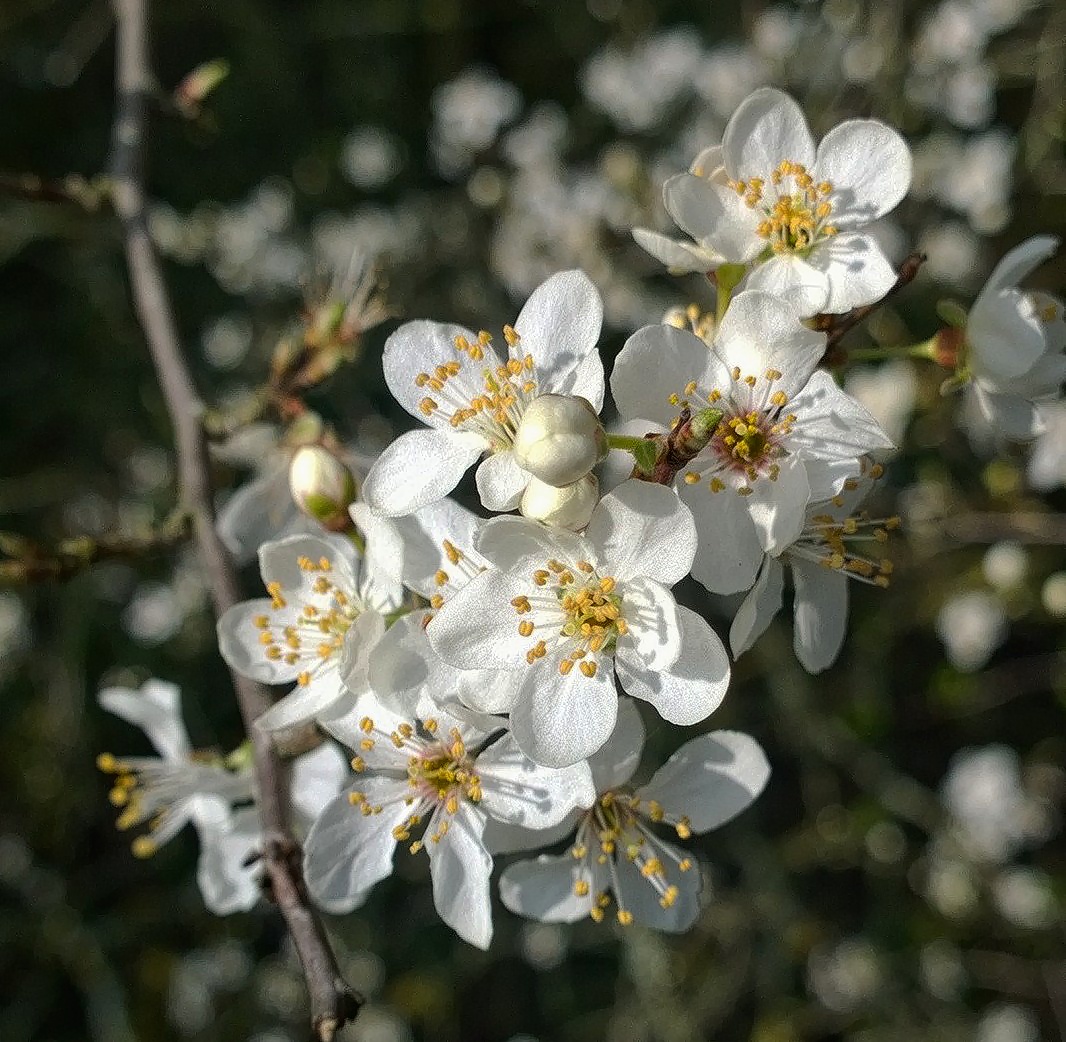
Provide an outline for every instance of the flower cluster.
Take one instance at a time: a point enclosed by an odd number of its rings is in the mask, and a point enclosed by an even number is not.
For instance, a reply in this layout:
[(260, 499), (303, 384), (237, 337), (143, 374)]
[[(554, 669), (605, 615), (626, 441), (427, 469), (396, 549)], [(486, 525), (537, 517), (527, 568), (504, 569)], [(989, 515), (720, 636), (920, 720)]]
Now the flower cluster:
[[(233, 606), (217, 623), (221, 656), (240, 674), (288, 689), (256, 723), (280, 741), (309, 726), (324, 745), (296, 763), (294, 798), (301, 799), (301, 763), (346, 746), (351, 775), (330, 785), (306, 834), (304, 875), (311, 898), (330, 912), (351, 912), (392, 869), (395, 856), (428, 856), (435, 905), (443, 921), (471, 944), (487, 948), (492, 938), (492, 876), (498, 855), (543, 850), (502, 870), (498, 893), (509, 910), (544, 921), (613, 918), (681, 932), (699, 916), (701, 879), (694, 856), (676, 844), (725, 824), (759, 796), (770, 768), (756, 740), (732, 731), (705, 732), (683, 744), (644, 784), (633, 785), (645, 742), (641, 712), (676, 726), (702, 725), (722, 704), (731, 678), (730, 654), (710, 623), (672, 592), (690, 575), (712, 595), (737, 595), (727, 641), (734, 658), (751, 649), (783, 606), (786, 574), (791, 576), (795, 656), (811, 674), (832, 666), (846, 637), (850, 581), (884, 588), (893, 572), (883, 547), (899, 521), (865, 509), (893, 442), (874, 416), (835, 382), (827, 353), (834, 322), (883, 300), (898, 278), (869, 226), (900, 203), (911, 183), (911, 152), (897, 132), (875, 120), (845, 121), (816, 145), (797, 103), (780, 91), (761, 88), (742, 101), (716, 144), (664, 187), (665, 206), (692, 243), (637, 229), (636, 240), (674, 271), (706, 273), (718, 291), (714, 318), (687, 311), (633, 332), (615, 360), (608, 384), (627, 433), (608, 434), (600, 420), (606, 377), (597, 348), (603, 310), (598, 290), (583, 271), (563, 271), (544, 280), (501, 336), (434, 321), (407, 321), (388, 337), (382, 357), (386, 384), (422, 428), (401, 434), (369, 466), (361, 489), (323, 437), (302, 446), (288, 466), (287, 484), (306, 531), (276, 530), (257, 549), (266, 596)], [(219, 912), (250, 904), (246, 855), (256, 842), (255, 789), (246, 766), (192, 754), (172, 723), (177, 693), (156, 683), (140, 693), (104, 691), (103, 704), (145, 727), (163, 761), (104, 758), (123, 825), (152, 822), (136, 849), (153, 850), (188, 820), (202, 832), (204, 893)], [(1016, 286), (1058, 243), (1039, 236), (1008, 254), (971, 310), (919, 350), (950, 362), (982, 410), (1010, 438), (1037, 434), (1036, 402), (1055, 397), (1066, 374), (1062, 305)], [(474, 464), (483, 519), (448, 497)]]

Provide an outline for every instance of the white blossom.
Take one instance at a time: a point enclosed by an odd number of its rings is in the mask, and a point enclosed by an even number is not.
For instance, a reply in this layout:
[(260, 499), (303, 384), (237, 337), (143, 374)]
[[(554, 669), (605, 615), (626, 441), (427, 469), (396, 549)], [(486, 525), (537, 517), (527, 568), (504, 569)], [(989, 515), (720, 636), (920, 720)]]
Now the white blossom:
[(726, 126), (721, 145), (722, 175), (708, 179), (685, 172), (665, 182), (663, 199), (672, 217), (703, 249), (717, 252), (728, 262), (754, 265), (744, 287), (769, 291), (787, 299), (803, 317), (822, 312), (840, 313), (879, 300), (895, 282), (896, 274), (877, 242), (864, 228), (893, 209), (907, 193), (911, 177), (911, 157), (905, 141), (893, 130), (877, 120), (849, 120), (835, 127), (816, 147), (802, 112), (794, 100), (779, 90), (761, 87), (742, 102)]
[(390, 518), (374, 514), (364, 503), (352, 506), (352, 516), (367, 536), (368, 553), (373, 564), (402, 583), (429, 603), (398, 618), (370, 651), (368, 670), (369, 687), (386, 708), (411, 717), (435, 710), (441, 701), (455, 700), (487, 713), (505, 712), (513, 702), (517, 678), (510, 672), (493, 669), (460, 669), (440, 657), (427, 638), (426, 627), (438, 609), (490, 564), (474, 547), (481, 520), (448, 497), (404, 517)]
[(499, 357), (487, 332), (476, 334), (459, 326), (426, 321), (408, 322), (386, 341), (383, 360), (386, 381), (396, 400), (429, 428), (404, 433), (383, 452), (366, 478), (362, 497), (378, 514), (404, 515), (446, 496), (483, 452), (489, 454), (477, 469), (477, 486), (485, 508), (500, 511), (515, 509), (530, 477), (516, 462), (511, 447), (525, 411), (541, 394), (577, 395), (588, 400), (597, 413), (603, 402), (603, 368), (596, 350), (603, 310), (598, 292), (583, 272), (571, 271), (553, 275), (533, 292), (513, 326), (504, 328), (507, 358)]
[(860, 473), (859, 458), (873, 449), (890, 448), (892, 443), (868, 411), (837, 387), (829, 373), (814, 370), (824, 349), (825, 337), (804, 327), (787, 304), (768, 293), (748, 290), (734, 297), (716, 333), (711, 349), (690, 331), (667, 325), (647, 326), (628, 339), (615, 364), (610, 383), (618, 409), (626, 419), (642, 418), (669, 427), (685, 404), (695, 411), (714, 408), (723, 416), (707, 446), (678, 475), (677, 490), (694, 514), (700, 539), (692, 574), (712, 592), (727, 593), (750, 589), (765, 552), (777, 556), (800, 535), (808, 502), (827, 499), (839, 492), (846, 478)]
[[(191, 822), (198, 830), (201, 848), (197, 874), (199, 887), (209, 910), (220, 916), (251, 908), (259, 898), (258, 868), (248, 857), (262, 845), (262, 830), (258, 812), (254, 805), (255, 787), (250, 757), (237, 755), (227, 759), (217, 754), (193, 751), (182, 720), (180, 692), (176, 685), (151, 678), (138, 691), (115, 687), (102, 690), (97, 697), (102, 707), (143, 730), (160, 756), (118, 757), (106, 752), (97, 759), (100, 769), (115, 777), (109, 799), (121, 812), (116, 825), (123, 830), (148, 823), (148, 830), (134, 839), (131, 849), (139, 857), (149, 857)], [(292, 795), (296, 809), (308, 823), (342, 787), (345, 763), (334, 746), (328, 743), (294, 760)]]
[[(688, 242), (670, 237), (647, 228), (634, 228), (632, 232), (634, 240), (648, 253), (666, 265), (670, 273), (678, 275), (694, 272), (712, 272), (723, 262), (724, 258), (715, 250), (700, 242)], [(721, 158), (721, 146), (712, 146), (701, 151), (689, 167), (689, 174), (728, 187), (728, 180)]]
[(546, 922), (572, 922), (587, 916), (601, 922), (614, 897), (616, 919), (624, 925), (635, 922), (665, 931), (682, 932), (692, 927), (698, 915), (701, 883), (698, 865), (680, 848), (662, 838), (659, 831), (671, 830), (681, 840), (720, 827), (748, 807), (763, 790), (771, 770), (761, 749), (749, 736), (725, 730), (704, 734), (686, 743), (657, 771), (648, 784), (634, 789), (628, 784), (639, 763), (644, 742), (644, 729), (634, 703), (622, 698), (613, 734), (590, 762), (597, 793), (596, 803), (578, 815), (571, 848), (562, 855), (544, 855), (515, 863), (503, 872), (499, 886), (503, 904), (516, 913)]
[(892, 529), (898, 526), (898, 517), (874, 519), (857, 511), (882, 469), (863, 460), (863, 475), (846, 479), (843, 492), (829, 500), (809, 505), (804, 526), (798, 538), (777, 555), (766, 554), (757, 579), (736, 614), (730, 632), (730, 644), (734, 657), (739, 657), (756, 642), (782, 607), (785, 568), (791, 571), (794, 588), (794, 649), (801, 664), (811, 673), (822, 672), (836, 660), (845, 638), (848, 618), (849, 579), (885, 588), (893, 567), (878, 551)]
[(312, 898), (327, 911), (342, 914), (362, 904), (373, 885), (391, 873), (395, 847), (403, 842), (413, 855), (424, 849), (429, 855), (435, 905), (442, 919), (469, 943), (487, 949), (492, 935), (490, 888), (493, 855), (483, 839), (488, 820), (542, 830), (558, 824), (576, 807), (587, 806), (596, 798), (587, 762), (556, 771), (533, 764), (489, 717), (484, 725), (442, 710), (430, 717), (408, 721), (365, 697), (356, 710), (327, 724), (332, 733), (357, 753), (351, 763), (357, 775), (354, 786), (330, 802), (312, 827), (305, 845), (305, 876)]
[(984, 419), (997, 434), (1012, 440), (1030, 440), (1041, 433), (1044, 425), (1038, 405), (1061, 398), (1061, 386), (1066, 377), (1066, 321), (1062, 302), (1044, 293), (1022, 291), (1018, 284), (1057, 250), (1060, 240), (1051, 236), (1036, 236), (1015, 247), (1000, 261), (974, 303), (966, 321), (964, 367), (971, 379), (970, 392)]
[(399, 607), (402, 595), (400, 584), (372, 567), (364, 567), (361, 556), (348, 538), (334, 535), (297, 536), (263, 544), (259, 553), (261, 575), (269, 597), (238, 603), (222, 615), (217, 626), (221, 655), (233, 669), (262, 683), (297, 685), (256, 721), (264, 729), (277, 730), (301, 724), (332, 710), (365, 685), (368, 653), (386, 630), (385, 615)]
[(520, 748), (536, 762), (559, 767), (588, 757), (607, 740), (614, 726), (618, 703), (615, 678), (628, 693), (651, 703), (667, 721), (690, 725), (707, 717), (722, 702), (729, 679), (728, 659), (719, 638), (699, 615), (677, 604), (668, 589), (689, 572), (697, 541), (691, 514), (670, 489), (645, 482), (628, 480), (601, 500), (582, 536), (519, 518), (503, 517), (486, 522), (477, 539), (477, 549), (492, 565), (445, 602), (426, 628), (431, 643), (441, 657), (462, 669), (493, 667), (517, 671), (519, 677), (509, 723)]

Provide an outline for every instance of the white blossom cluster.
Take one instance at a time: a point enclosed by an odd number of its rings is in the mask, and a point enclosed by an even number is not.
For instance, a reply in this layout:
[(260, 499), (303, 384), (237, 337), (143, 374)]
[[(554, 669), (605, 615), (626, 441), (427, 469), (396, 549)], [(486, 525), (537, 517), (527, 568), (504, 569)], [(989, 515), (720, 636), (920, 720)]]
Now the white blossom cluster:
[[(382, 363), (389, 390), (421, 426), (393, 440), (370, 466), (359, 494), (344, 462), (320, 448), (300, 449), (288, 470), (292, 501), (319, 526), (270, 532), (257, 551), (266, 596), (233, 607), (218, 621), (220, 652), (232, 669), (264, 683), (290, 687), (257, 724), (279, 737), (310, 725), (330, 739), (294, 765), (294, 798), (307, 813), (304, 874), (311, 897), (328, 912), (350, 913), (392, 869), (397, 846), (428, 855), (436, 910), (461, 937), (484, 949), (492, 937), (491, 879), (497, 855), (544, 851), (505, 867), (497, 885), (507, 908), (543, 922), (611, 917), (676, 932), (690, 928), (699, 914), (700, 872), (681, 842), (723, 824), (748, 807), (766, 785), (770, 766), (755, 739), (732, 731), (708, 731), (686, 742), (642, 785), (632, 785), (645, 741), (638, 700), (673, 725), (700, 725), (721, 705), (730, 681), (730, 655), (707, 620), (678, 601), (671, 589), (690, 575), (714, 595), (742, 594), (727, 637), (734, 658), (754, 645), (783, 605), (786, 572), (792, 577), (795, 655), (812, 674), (833, 664), (846, 637), (849, 579), (885, 587), (893, 570), (882, 549), (897, 519), (870, 517), (862, 508), (892, 441), (878, 421), (825, 370), (826, 320), (879, 302), (897, 279), (870, 225), (895, 208), (911, 187), (911, 153), (901, 136), (879, 120), (848, 120), (816, 143), (796, 102), (780, 91), (763, 87), (740, 102), (717, 144), (664, 186), (665, 205), (688, 239), (636, 229), (637, 241), (674, 271), (707, 273), (719, 292), (714, 321), (672, 317), (634, 332), (618, 355), (608, 383), (625, 431), (608, 435), (600, 420), (607, 385), (598, 348), (604, 306), (591, 278), (577, 269), (547, 277), (500, 336), (435, 321), (407, 321), (386, 341)], [(104, 758), (123, 825), (151, 824), (136, 846), (147, 854), (191, 819), (202, 835), (201, 887), (217, 912), (248, 906), (254, 899), (255, 789), (246, 761), (193, 755), (176, 722), (177, 692), (156, 682), (140, 693), (105, 691), (103, 704), (146, 729), (162, 760)], [(1060, 395), (1066, 337), (1061, 303), (1017, 286), (1058, 244), (1037, 236), (1006, 256), (971, 310), (937, 340), (937, 351), (952, 350), (954, 377), (1007, 438), (1038, 433), (1037, 404)], [(258, 533), (283, 482), (275, 465), (248, 496)], [(473, 466), (484, 519), (447, 498)], [(328, 769), (336, 740), (350, 752), (350, 775)], [(225, 527), (234, 545), (242, 545), (240, 514), (230, 511)]]

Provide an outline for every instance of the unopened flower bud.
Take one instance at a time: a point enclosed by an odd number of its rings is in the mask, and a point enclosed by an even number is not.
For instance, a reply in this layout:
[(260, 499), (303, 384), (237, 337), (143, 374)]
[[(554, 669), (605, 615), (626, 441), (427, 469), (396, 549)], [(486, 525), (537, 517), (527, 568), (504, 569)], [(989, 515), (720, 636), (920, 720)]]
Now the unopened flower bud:
[(597, 415), (590, 403), (582, 397), (545, 393), (534, 399), (524, 412), (515, 435), (512, 447), (517, 464), (542, 482), (558, 487), (569, 485), (589, 473), (594, 466), (605, 458), (608, 450), (606, 435)]
[(594, 474), (589, 473), (577, 481), (562, 487), (551, 486), (534, 477), (530, 481), (520, 501), (520, 511), (524, 517), (578, 532), (587, 525), (599, 498), (599, 484)]
[(290, 489), (295, 503), (301, 511), (330, 530), (341, 531), (349, 527), (348, 506), (356, 499), (357, 489), (355, 479), (347, 466), (328, 450), (320, 445), (307, 445), (298, 449), (293, 456), (289, 469)]

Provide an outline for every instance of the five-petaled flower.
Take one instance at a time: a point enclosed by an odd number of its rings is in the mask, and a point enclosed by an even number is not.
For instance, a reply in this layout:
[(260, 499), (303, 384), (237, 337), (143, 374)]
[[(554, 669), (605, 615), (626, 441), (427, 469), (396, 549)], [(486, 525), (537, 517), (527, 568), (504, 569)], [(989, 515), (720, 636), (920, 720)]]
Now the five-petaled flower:
[(912, 160), (907, 145), (897, 132), (877, 120), (849, 120), (834, 127), (816, 147), (800, 107), (789, 95), (772, 88), (762, 88), (744, 100), (727, 123), (721, 146), (721, 170), (706, 178), (685, 172), (666, 181), (663, 198), (670, 214), (705, 253), (717, 253), (728, 262), (754, 265), (743, 287), (773, 292), (791, 303), (802, 317), (822, 312), (841, 313), (881, 299), (896, 280), (896, 274), (874, 237), (863, 228), (892, 210), (909, 191)]
[(691, 573), (712, 592), (729, 593), (749, 589), (765, 552), (776, 555), (800, 535), (808, 502), (835, 496), (846, 478), (860, 473), (859, 457), (871, 450), (892, 447), (889, 438), (865, 408), (838, 388), (829, 373), (814, 370), (824, 349), (825, 337), (804, 327), (787, 304), (769, 293), (749, 291), (736, 295), (718, 328), (711, 348), (691, 332), (668, 325), (646, 326), (631, 337), (617, 358), (611, 379), (612, 392), (622, 416), (670, 425), (681, 408), (721, 410), (722, 416), (708, 445), (679, 472), (676, 488), (695, 516), (700, 541)]
[(688, 930), (698, 917), (701, 883), (699, 866), (687, 853), (659, 834), (668, 829), (683, 840), (719, 827), (747, 808), (764, 789), (770, 770), (764, 754), (753, 738), (733, 731), (719, 731), (701, 735), (682, 746), (643, 787), (631, 788), (628, 784), (639, 763), (644, 742), (644, 729), (634, 703), (621, 699), (617, 723), (609, 741), (590, 761), (597, 794), (596, 803), (579, 815), (570, 851), (515, 863), (503, 872), (499, 886), (504, 905), (518, 914), (547, 922), (571, 922), (587, 916), (601, 922), (614, 899), (615, 917), (623, 926), (635, 922), (672, 933)]
[[(181, 695), (176, 685), (150, 678), (137, 691), (115, 687), (103, 689), (97, 697), (102, 707), (143, 730), (160, 756), (117, 756), (105, 752), (98, 757), (98, 768), (113, 777), (110, 800), (121, 811), (116, 826), (124, 830), (147, 823), (148, 829), (132, 841), (134, 855), (148, 858), (191, 822), (198, 830), (201, 848), (197, 878), (207, 908), (219, 916), (252, 908), (261, 893), (253, 854), (263, 841), (259, 813), (254, 804), (255, 788), (250, 758), (237, 755), (226, 758), (216, 753), (193, 751), (181, 715)], [(306, 827), (343, 785), (345, 761), (332, 744), (327, 743), (293, 761), (292, 801)]]
[(485, 837), (487, 822), (545, 830), (560, 823), (573, 809), (590, 805), (595, 797), (589, 766), (584, 762), (557, 771), (532, 764), (495, 719), (456, 716), (442, 709), (432, 717), (408, 720), (374, 703), (372, 696), (364, 696), (357, 709), (325, 726), (356, 753), (351, 764), (357, 776), (353, 786), (328, 804), (310, 831), (305, 846), (305, 877), (313, 899), (329, 912), (347, 912), (360, 905), (373, 885), (391, 873), (395, 848), (404, 843), (413, 855), (424, 849), (429, 855), (435, 905), (441, 918), (469, 943), (487, 949), (492, 935), (490, 884), (493, 859)]
[(349, 539), (342, 536), (294, 536), (261, 545), (259, 555), (261, 575), (269, 597), (240, 603), (224, 613), (217, 624), (221, 655), (234, 670), (267, 684), (296, 683), (295, 687), (258, 719), (258, 725), (267, 730), (278, 730), (302, 724), (332, 710), (343, 711), (345, 701), (364, 688), (369, 651), (386, 631), (385, 615), (397, 608), (403, 596), (400, 583), (372, 567), (365, 567), (361, 556)]
[(596, 351), (602, 317), (602, 305), (595, 287), (581, 270), (557, 273), (534, 290), (513, 326), (504, 326), (505, 358), (498, 354), (487, 331), (476, 334), (460, 326), (427, 321), (408, 322), (391, 335), (385, 345), (383, 363), (386, 382), (398, 402), (429, 428), (404, 433), (381, 454), (364, 482), (363, 498), (377, 513), (402, 516), (446, 496), (482, 453), (489, 453), (477, 470), (477, 484), (483, 505), (492, 511), (514, 510), (531, 476), (515, 462), (512, 446), (525, 409), (542, 394), (582, 396), (597, 413), (602, 405), (604, 386), (602, 364)]
[(614, 726), (618, 701), (614, 675), (625, 691), (651, 703), (667, 721), (688, 725), (704, 719), (721, 703), (729, 681), (729, 663), (720, 639), (698, 614), (677, 604), (669, 589), (689, 572), (697, 544), (691, 513), (669, 488), (635, 480), (625, 482), (600, 501), (583, 536), (506, 516), (486, 522), (477, 539), (477, 549), (494, 567), (478, 575), (446, 602), (426, 628), (431, 644), (442, 658), (464, 669), (494, 666), (522, 673), (510, 710), (510, 726), (520, 748), (537, 763), (560, 767), (588, 757), (606, 741)]

